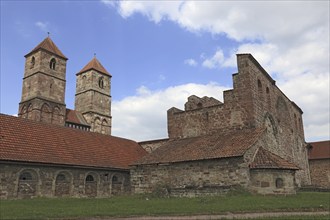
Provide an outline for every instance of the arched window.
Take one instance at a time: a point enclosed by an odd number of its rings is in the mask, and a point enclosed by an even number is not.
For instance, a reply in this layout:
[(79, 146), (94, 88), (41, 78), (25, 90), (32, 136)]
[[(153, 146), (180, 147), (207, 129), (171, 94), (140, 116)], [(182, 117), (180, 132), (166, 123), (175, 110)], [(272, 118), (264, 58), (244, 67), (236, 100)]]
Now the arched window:
[(94, 181), (94, 177), (91, 175), (87, 175), (86, 180), (86, 182), (93, 182)]
[(51, 114), (52, 116), (51, 111), (49, 105), (45, 103), (45, 104), (42, 105), (41, 110), (41, 116), (40, 120), (43, 122), (49, 122), (47, 123), (51, 122)]
[(85, 88), (86, 80), (86, 79), (87, 78), (85, 74), (82, 78), (82, 88)]
[(33, 107), (32, 109), (32, 104), (29, 104), (28, 108), (27, 109), (27, 117), (28, 119), (32, 119), (32, 113)]
[(277, 178), (275, 182), (276, 188), (283, 188), (284, 187), (284, 183), (282, 178)]
[(50, 61), (50, 69), (51, 69), (55, 70), (56, 62), (55, 58), (52, 58)]
[(115, 174), (112, 178), (112, 183), (117, 183), (119, 180), (117, 176)]
[(26, 181), (30, 181), (33, 180), (32, 174), (29, 172), (22, 172), (24, 173), (20, 174), (19, 179), (20, 180)]
[(103, 77), (100, 77), (99, 80), (99, 86), (102, 90), (104, 87), (104, 82)]
[(30, 69), (34, 68), (35, 62), (35, 57), (34, 56), (31, 58)]
[(56, 182), (65, 182), (66, 180), (66, 176), (63, 174), (58, 174), (56, 178)]

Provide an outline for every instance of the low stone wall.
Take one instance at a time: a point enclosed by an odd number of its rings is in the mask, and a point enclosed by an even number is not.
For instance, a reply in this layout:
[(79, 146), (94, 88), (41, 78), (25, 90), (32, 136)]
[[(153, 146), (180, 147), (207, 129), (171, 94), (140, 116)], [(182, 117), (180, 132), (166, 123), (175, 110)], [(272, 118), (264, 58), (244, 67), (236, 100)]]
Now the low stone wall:
[(103, 169), (81, 168), (65, 167), (28, 164), (16, 164), (2, 163), (0, 166), (0, 198), (3, 199), (24, 198), (43, 197), (109, 197), (113, 195), (128, 193), (130, 192), (130, 187), (129, 172)]
[(235, 157), (237, 158), (216, 159), (212, 160), (194, 161), (176, 163), (166, 164), (142, 165), (131, 168), (131, 185), (133, 193), (151, 193), (163, 186), (166, 187), (171, 194), (179, 196), (189, 196), (205, 194), (212, 194), (223, 193), (224, 189), (227, 187), (239, 185), (245, 188), (248, 184), (248, 169), (244, 163), (242, 157)]

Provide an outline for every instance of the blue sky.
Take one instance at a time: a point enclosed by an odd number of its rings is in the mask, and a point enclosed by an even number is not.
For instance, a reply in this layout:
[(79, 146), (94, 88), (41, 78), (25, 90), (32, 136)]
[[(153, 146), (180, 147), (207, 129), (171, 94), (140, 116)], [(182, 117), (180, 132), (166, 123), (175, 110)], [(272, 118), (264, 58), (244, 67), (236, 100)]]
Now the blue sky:
[(21, 89), (24, 66), (24, 55), (29, 52), (50, 33), (51, 38), (68, 58), (67, 69), (66, 102), (68, 108), (74, 108), (75, 74), (85, 66), (93, 57), (94, 52), (103, 65), (112, 75), (112, 98), (113, 134), (137, 140), (145, 140), (166, 137), (166, 110), (173, 106), (182, 108), (189, 95), (212, 96), (222, 100), (222, 91), (232, 87), (231, 74), (237, 71), (236, 66), (235, 53), (251, 53), (272, 76), (283, 91), (304, 110), (305, 133), (307, 141), (329, 139), (329, 1), (259, 2), (220, 1), (216, 2), (144, 1), (7, 1), (1, 1), (1, 113), (15, 115), (17, 111), (21, 95)]

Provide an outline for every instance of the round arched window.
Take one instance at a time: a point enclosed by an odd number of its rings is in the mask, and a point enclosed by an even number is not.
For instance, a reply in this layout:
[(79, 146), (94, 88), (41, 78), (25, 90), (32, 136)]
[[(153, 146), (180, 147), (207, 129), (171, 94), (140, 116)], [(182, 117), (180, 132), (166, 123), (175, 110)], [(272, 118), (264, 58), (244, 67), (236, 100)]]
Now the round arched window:
[(50, 61), (50, 69), (51, 69), (55, 70), (56, 62), (55, 58), (52, 58)]
[(19, 180), (23, 180), (24, 181), (28, 180), (32, 180), (33, 178), (31, 174), (31, 173), (28, 172), (24, 172), (19, 176)]
[(94, 177), (91, 175), (87, 175), (86, 180), (86, 182), (93, 182), (94, 181)]
[(100, 77), (99, 80), (99, 86), (102, 90), (104, 87), (104, 82), (103, 77)]

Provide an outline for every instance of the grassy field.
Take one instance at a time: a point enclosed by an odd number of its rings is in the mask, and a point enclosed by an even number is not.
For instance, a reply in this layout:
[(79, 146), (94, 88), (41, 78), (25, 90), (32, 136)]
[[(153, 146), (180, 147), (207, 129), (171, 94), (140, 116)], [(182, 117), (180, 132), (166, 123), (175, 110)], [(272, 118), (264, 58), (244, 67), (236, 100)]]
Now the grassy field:
[[(285, 196), (273, 196), (251, 195), (246, 193), (234, 194), (218, 197), (184, 198), (154, 198), (147, 195), (115, 197), (104, 199), (91, 199), (61, 198), (52, 199), (42, 198), (19, 200), (1, 200), (0, 207), (0, 215), (1, 219), (37, 219), (60, 218), (72, 218), (116, 216), (136, 216), (149, 215), (153, 216), (170, 215), (186, 215), (209, 214), (219, 214), (227, 212), (234, 212), (238, 213), (245, 212), (291, 211), (305, 211), (326, 210), (330, 210), (330, 193), (310, 192), (301, 192), (295, 195)], [(320, 217), (319, 219), (328, 219)], [(277, 220), (282, 218), (273, 218)], [(284, 219), (291, 219), (287, 217)]]

